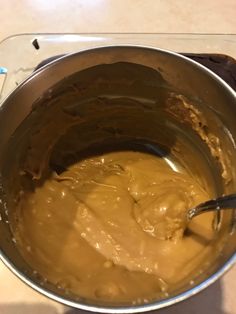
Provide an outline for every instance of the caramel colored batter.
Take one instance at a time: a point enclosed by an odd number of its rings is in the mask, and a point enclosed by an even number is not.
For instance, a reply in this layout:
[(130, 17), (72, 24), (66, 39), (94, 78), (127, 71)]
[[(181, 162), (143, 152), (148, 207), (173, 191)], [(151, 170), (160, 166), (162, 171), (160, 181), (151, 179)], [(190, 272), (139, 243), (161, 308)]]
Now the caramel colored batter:
[(70, 166), (60, 174), (55, 173), (33, 192), (24, 193), (19, 206), (20, 213), (16, 233), (16, 238), (25, 258), (34, 269), (54, 284), (70, 293), (96, 300), (120, 302), (147, 302), (148, 298), (164, 297), (170, 293), (178, 283), (185, 279), (198, 268), (201, 262), (211, 250), (210, 241), (213, 235), (212, 228), (212, 214), (205, 214), (195, 218), (190, 224), (188, 232), (184, 233), (186, 210), (210, 197), (193, 177), (184, 171), (178, 172), (167, 160), (147, 153), (131, 151), (118, 151), (84, 159)]

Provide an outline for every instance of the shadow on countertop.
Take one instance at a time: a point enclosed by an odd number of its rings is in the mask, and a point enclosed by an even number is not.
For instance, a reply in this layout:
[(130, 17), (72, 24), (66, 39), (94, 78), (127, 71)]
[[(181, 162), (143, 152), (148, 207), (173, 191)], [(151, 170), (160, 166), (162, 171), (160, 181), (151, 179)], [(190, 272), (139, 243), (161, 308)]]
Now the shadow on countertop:
[[(222, 292), (220, 280), (202, 292), (186, 301), (181, 302), (180, 304), (174, 305), (168, 308), (155, 311), (149, 313), (151, 314), (211, 314), (236, 314), (236, 311), (232, 308), (230, 312), (225, 312), (222, 307)], [(51, 305), (39, 303), (32, 304), (20, 303), (4, 303), (0, 305), (0, 314), (59, 314), (57, 309)], [(64, 314), (88, 314), (89, 312), (74, 309), (70, 308), (65, 308)]]
[(56, 308), (51, 305), (47, 304), (39, 303), (31, 303), (33, 304), (27, 303), (18, 303), (13, 302), (11, 303), (6, 303), (0, 304), (0, 314), (59, 314)]

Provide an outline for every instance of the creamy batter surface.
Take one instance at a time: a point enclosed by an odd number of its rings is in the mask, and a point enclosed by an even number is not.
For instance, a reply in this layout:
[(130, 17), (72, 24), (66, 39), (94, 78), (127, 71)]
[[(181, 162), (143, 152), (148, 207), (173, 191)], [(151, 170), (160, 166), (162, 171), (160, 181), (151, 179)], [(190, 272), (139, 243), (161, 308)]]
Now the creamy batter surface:
[(211, 251), (210, 242), (213, 236), (211, 213), (194, 218), (185, 232), (185, 218), (187, 209), (210, 198), (208, 194), (201, 186), (198, 181), (185, 171), (178, 172), (164, 159), (148, 153), (133, 151), (116, 151), (87, 158), (72, 165), (59, 174), (54, 173), (33, 191), (23, 191), (18, 211), (18, 223), (15, 233), (17, 241), (25, 258), (36, 271), (60, 288), (72, 293), (95, 300), (136, 303), (147, 302), (150, 298), (165, 297), (174, 289), (175, 285), (187, 278), (189, 274), (198, 269), (202, 261)]

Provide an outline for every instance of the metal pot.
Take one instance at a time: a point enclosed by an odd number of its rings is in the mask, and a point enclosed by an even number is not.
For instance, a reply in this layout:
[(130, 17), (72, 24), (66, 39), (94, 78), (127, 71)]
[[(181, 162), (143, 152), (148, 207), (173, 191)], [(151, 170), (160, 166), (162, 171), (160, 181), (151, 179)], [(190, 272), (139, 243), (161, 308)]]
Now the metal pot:
[[(176, 153), (181, 158), (184, 165), (189, 167), (191, 172), (199, 178), (213, 196), (235, 191), (236, 187), (236, 152), (235, 148), (236, 130), (236, 94), (224, 81), (202, 66), (178, 54), (158, 49), (134, 46), (121, 46), (117, 47), (103, 47), (84, 51), (63, 57), (43, 67), (35, 72), (14, 91), (2, 104), (0, 112), (0, 145), (1, 149), (0, 164), (1, 173), (0, 234), (0, 255), (3, 262), (22, 280), (36, 290), (49, 297), (70, 306), (90, 311), (110, 313), (129, 313), (142, 312), (162, 308), (186, 299), (207, 287), (231, 267), (236, 260), (236, 248), (235, 215), (233, 210), (216, 217), (216, 228), (218, 228), (218, 235), (215, 242), (216, 254), (210, 263), (205, 263), (203, 273), (195, 273), (194, 286), (187, 281), (182, 283), (170, 297), (147, 304), (131, 306), (127, 305), (98, 304), (93, 301), (74, 298), (65, 294), (50, 283), (42, 281), (25, 261), (16, 246), (12, 233), (12, 214), (14, 210), (13, 195), (17, 186), (20, 163), (26, 158), (25, 148), (29, 145), (29, 138), (36, 124), (43, 120), (44, 114), (55, 118), (50, 106), (56, 101), (67, 100), (65, 108), (84, 121), (86, 126), (81, 127), (82, 140), (81, 145), (85, 147), (88, 143), (96, 143), (105, 138), (114, 143), (120, 138), (139, 138), (168, 147), (166, 154), (178, 146)], [(45, 140), (39, 149), (42, 154), (47, 148), (49, 141)], [(55, 144), (58, 139), (55, 132), (48, 136)], [(63, 122), (58, 120), (58, 127), (65, 133)], [(40, 166), (36, 163), (34, 168), (36, 176)], [(40, 115), (32, 115), (39, 108)], [(125, 100), (125, 105), (121, 105), (120, 99)], [(98, 123), (102, 128), (102, 132), (98, 131)], [(219, 254), (216, 248), (223, 246)], [(170, 116), (170, 121), (163, 119)]]

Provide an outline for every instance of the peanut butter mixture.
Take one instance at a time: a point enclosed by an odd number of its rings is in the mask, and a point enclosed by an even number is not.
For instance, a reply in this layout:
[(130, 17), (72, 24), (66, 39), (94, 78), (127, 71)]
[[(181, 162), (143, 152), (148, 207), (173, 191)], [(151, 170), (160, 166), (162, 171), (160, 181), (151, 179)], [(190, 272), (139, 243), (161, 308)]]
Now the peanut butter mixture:
[(208, 199), (209, 195), (194, 178), (184, 171), (179, 172), (169, 160), (148, 153), (133, 151), (116, 151), (87, 158), (73, 164), (59, 174), (54, 173), (32, 192), (24, 192), (19, 207), (19, 219), (16, 231), (16, 237), (24, 257), (35, 270), (45, 278), (67, 292), (94, 300), (135, 303), (146, 302), (151, 298), (166, 297), (182, 281), (195, 271), (212, 248), (209, 244), (212, 238), (212, 213), (205, 214), (193, 219), (186, 232), (186, 210)]

